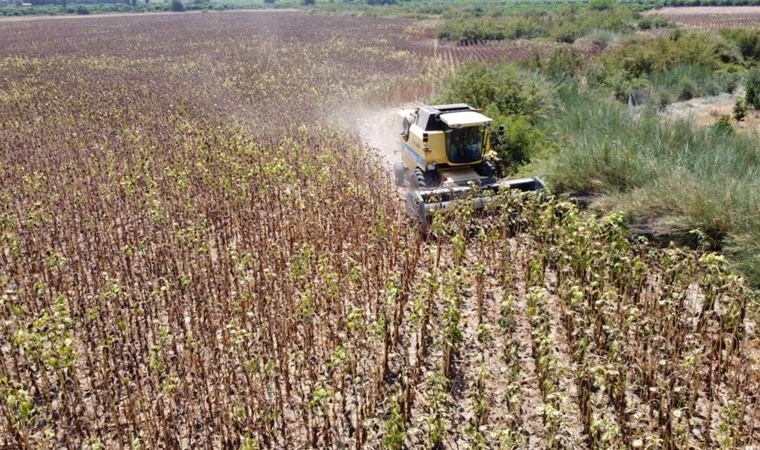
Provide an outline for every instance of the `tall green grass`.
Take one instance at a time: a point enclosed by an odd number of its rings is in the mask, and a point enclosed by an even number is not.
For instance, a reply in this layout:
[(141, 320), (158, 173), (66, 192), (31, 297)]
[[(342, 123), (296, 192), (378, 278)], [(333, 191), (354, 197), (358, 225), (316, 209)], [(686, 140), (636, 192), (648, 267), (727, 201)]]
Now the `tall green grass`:
[(754, 286), (760, 286), (760, 138), (713, 127), (696, 127), (688, 121), (666, 122), (652, 114), (633, 121), (625, 107), (615, 102), (567, 88), (561, 92), (561, 110), (548, 124), (556, 141), (561, 143), (556, 153), (541, 163), (540, 168), (556, 191), (566, 191), (598, 194), (595, 206), (605, 209), (619, 209), (627, 214), (635, 228), (658, 239), (670, 239), (685, 243), (700, 235), (706, 236), (706, 243), (717, 248), (723, 248)]
[(649, 78), (651, 85), (660, 91), (660, 95), (667, 95), (669, 101), (683, 101), (702, 96), (712, 96), (727, 92), (732, 93), (739, 83), (740, 75), (736, 73), (728, 73), (721, 71), (716, 71), (700, 65), (680, 65), (661, 73), (652, 74)]

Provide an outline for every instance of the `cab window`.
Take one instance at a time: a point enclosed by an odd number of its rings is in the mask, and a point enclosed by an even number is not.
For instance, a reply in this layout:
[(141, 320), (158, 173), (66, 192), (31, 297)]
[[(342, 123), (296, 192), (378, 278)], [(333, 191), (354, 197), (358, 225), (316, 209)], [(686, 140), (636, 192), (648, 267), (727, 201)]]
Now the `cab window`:
[(447, 155), (450, 162), (455, 163), (468, 163), (478, 161), (482, 159), (482, 153), (484, 142), (484, 127), (476, 126), (468, 127), (456, 129), (451, 129), (446, 131), (446, 141)]

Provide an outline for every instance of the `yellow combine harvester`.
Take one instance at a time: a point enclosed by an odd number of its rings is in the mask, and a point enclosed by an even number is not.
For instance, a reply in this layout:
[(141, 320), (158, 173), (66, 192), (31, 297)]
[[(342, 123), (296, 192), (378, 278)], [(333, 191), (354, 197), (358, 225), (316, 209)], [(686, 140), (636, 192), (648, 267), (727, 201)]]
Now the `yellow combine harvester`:
[[(503, 178), (504, 163), (491, 149), (491, 138), (488, 127), (492, 120), (467, 104), (448, 104), (400, 110), (397, 117), (400, 128), (401, 163), (397, 163), (393, 169), (397, 186), (406, 186), (410, 189), (406, 199), (408, 213), (419, 218), (424, 231), (431, 211), (444, 207), (456, 199), (473, 197), (475, 208), (483, 208), (488, 203), (489, 195), (502, 189), (511, 188), (526, 191), (536, 191), (545, 188), (543, 183), (538, 177), (507, 180)], [(500, 126), (497, 140), (503, 136), (504, 129)], [(474, 196), (473, 189), (479, 190)]]

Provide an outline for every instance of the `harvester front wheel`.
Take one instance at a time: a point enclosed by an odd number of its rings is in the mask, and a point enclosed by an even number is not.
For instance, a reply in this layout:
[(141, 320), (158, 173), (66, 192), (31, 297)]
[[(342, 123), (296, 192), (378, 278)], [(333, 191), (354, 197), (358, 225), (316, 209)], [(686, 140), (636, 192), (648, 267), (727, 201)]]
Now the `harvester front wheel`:
[(480, 176), (491, 177), (494, 175), (494, 170), (493, 166), (487, 162), (482, 162), (474, 166), (474, 169)]
[(411, 176), (411, 180), (412, 187), (420, 189), (425, 189), (435, 187), (435, 173), (430, 171), (424, 171), (418, 167), (413, 172)]
[(489, 178), (494, 179), (498, 176), (498, 172), (492, 161), (486, 161), (488, 162), (483, 162), (479, 164), (474, 167), (475, 170), (480, 176)]

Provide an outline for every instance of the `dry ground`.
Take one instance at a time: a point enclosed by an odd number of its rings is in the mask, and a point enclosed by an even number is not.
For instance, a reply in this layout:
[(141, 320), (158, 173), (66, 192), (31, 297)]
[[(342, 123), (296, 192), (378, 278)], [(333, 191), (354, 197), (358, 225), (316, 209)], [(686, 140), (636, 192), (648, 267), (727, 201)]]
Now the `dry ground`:
[(728, 116), (733, 126), (740, 131), (756, 133), (760, 130), (760, 113), (750, 109), (743, 120), (736, 120), (733, 115), (734, 107), (737, 101), (744, 98), (744, 90), (741, 89), (733, 94), (726, 93), (717, 96), (696, 98), (686, 101), (671, 103), (664, 112), (662, 116), (674, 119), (689, 119), (698, 125), (711, 125), (715, 123), (723, 116)]

